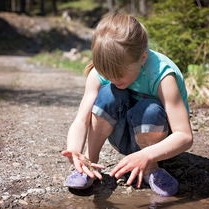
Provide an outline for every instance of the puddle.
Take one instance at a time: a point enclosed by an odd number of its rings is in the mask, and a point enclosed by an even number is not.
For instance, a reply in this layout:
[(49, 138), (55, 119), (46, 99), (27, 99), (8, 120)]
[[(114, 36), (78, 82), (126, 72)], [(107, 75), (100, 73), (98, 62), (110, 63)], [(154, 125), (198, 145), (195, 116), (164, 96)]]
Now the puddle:
[(186, 197), (179, 198), (175, 197), (162, 197), (155, 195), (142, 192), (132, 194), (128, 194), (112, 195), (109, 199), (105, 199), (101, 197), (99, 198), (95, 196), (93, 197), (80, 197), (70, 194), (68, 198), (58, 200), (54, 200), (49, 202), (45, 206), (43, 205), (43, 209), (72, 209), (128, 209), (126, 208), (135, 209), (165, 209), (163, 208), (176, 209), (204, 209), (209, 208), (209, 200), (207, 201), (193, 200)]

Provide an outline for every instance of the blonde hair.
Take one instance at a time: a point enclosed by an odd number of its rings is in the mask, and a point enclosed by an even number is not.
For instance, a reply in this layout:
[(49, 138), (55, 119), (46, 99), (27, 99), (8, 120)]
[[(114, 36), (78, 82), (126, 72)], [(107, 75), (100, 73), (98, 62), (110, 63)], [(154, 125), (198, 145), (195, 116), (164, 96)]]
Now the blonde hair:
[(94, 33), (92, 41), (92, 49), (93, 61), (84, 69), (87, 75), (94, 66), (98, 72), (106, 78), (112, 78), (116, 79), (123, 76), (123, 70), (127, 68), (127, 65), (138, 61), (143, 53), (147, 49), (148, 43), (148, 38), (146, 30), (142, 24), (138, 22), (135, 18), (129, 15), (120, 13), (113, 13), (104, 17), (99, 23)]

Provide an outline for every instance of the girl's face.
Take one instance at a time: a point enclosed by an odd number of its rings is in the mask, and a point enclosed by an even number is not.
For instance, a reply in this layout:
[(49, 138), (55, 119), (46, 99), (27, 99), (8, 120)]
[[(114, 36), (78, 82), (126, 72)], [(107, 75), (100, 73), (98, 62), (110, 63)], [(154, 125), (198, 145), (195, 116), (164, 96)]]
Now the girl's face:
[(141, 66), (135, 64), (137, 63), (132, 63), (128, 68), (124, 70), (124, 74), (123, 77), (116, 79), (110, 79), (111, 83), (113, 83), (116, 87), (120, 89), (124, 89), (126, 88), (136, 80), (139, 74), (141, 67)]
[(137, 62), (131, 64), (126, 68), (128, 69), (124, 69), (124, 73), (123, 77), (116, 79), (109, 79), (116, 87), (120, 89), (124, 89), (126, 88), (136, 80), (140, 72), (142, 65), (146, 62), (147, 54), (145, 54), (145, 56)]

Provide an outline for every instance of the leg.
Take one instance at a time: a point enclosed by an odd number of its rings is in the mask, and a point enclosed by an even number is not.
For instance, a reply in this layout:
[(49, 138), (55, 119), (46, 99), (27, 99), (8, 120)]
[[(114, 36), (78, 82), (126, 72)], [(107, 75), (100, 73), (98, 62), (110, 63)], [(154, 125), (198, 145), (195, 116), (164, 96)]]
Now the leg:
[(99, 153), (103, 144), (104, 144), (105, 140), (109, 137), (113, 130), (118, 120), (121, 111), (128, 99), (128, 95), (125, 91), (117, 89), (114, 85), (110, 84), (107, 84), (101, 88), (99, 92), (93, 107), (92, 112), (91, 123), (89, 128), (88, 137), (88, 142), (87, 151), (86, 153), (89, 157), (92, 162), (97, 162), (99, 159)]
[[(134, 107), (129, 110), (128, 115), (128, 122), (132, 125), (134, 132), (136, 141), (139, 145), (141, 149), (159, 142), (165, 138), (169, 133), (169, 127), (165, 111), (159, 101), (151, 99), (146, 99), (138, 102)], [(150, 186), (152, 190), (159, 194), (163, 196), (170, 196), (175, 194), (178, 190), (178, 183), (175, 178), (174, 178), (168, 173), (164, 169), (158, 168), (157, 162), (149, 165), (145, 173), (144, 179)]]
[[(156, 132), (144, 133), (140, 133), (136, 134), (135, 138), (136, 138), (137, 143), (140, 147), (142, 149), (148, 146), (155, 144), (159, 142), (165, 138), (166, 138), (168, 134), (167, 130), (166, 132)], [(158, 168), (158, 164), (157, 162), (155, 163), (150, 164), (145, 172), (145, 175), (149, 173)]]
[(91, 162), (97, 163), (99, 159), (99, 154), (102, 147), (107, 137), (112, 133), (113, 129), (112, 125), (109, 122), (102, 118), (97, 116), (94, 114), (92, 114), (91, 123), (88, 134), (88, 144), (86, 152), (86, 156), (91, 160)]
[[(152, 99), (143, 99), (138, 102), (128, 111), (128, 120), (131, 125), (132, 126), (134, 131), (135, 139), (140, 148), (142, 149), (153, 144), (157, 143), (165, 138), (168, 134), (168, 126), (167, 117), (165, 112), (162, 106), (158, 100)], [(152, 163), (147, 169), (146, 173), (148, 173), (154, 169), (158, 168), (157, 163)]]
[[(86, 154), (92, 162), (97, 162), (99, 159), (99, 154), (102, 146), (107, 137), (109, 137), (118, 121), (122, 117), (123, 117), (126, 112), (128, 99), (128, 95), (127, 91), (119, 90), (115, 86), (111, 85), (107, 85), (100, 89), (98, 96), (93, 107), (90, 126), (88, 132), (88, 144)], [(85, 189), (89, 187), (93, 184), (93, 179), (89, 178), (86, 174), (82, 174), (75, 172), (68, 177), (66, 182), (66, 186), (76, 189)]]
[[(87, 147), (85, 155), (89, 158), (91, 162), (97, 163), (99, 159), (99, 155), (101, 148), (105, 141), (107, 137), (112, 131), (112, 127), (107, 121), (102, 118), (92, 114), (90, 127), (89, 128), (87, 137), (88, 141)], [(74, 171), (71, 175), (68, 176), (65, 185), (69, 187), (69, 188), (78, 189), (86, 189), (92, 186), (94, 179), (89, 177), (84, 173), (78, 173), (78, 171)]]
[[(94, 160), (98, 160), (99, 152), (106, 138), (108, 138), (111, 144), (117, 149), (123, 141), (123, 136), (126, 135), (126, 114), (129, 108), (129, 94), (127, 90), (121, 90), (117, 88), (113, 84), (109, 84), (100, 89), (99, 94), (96, 100), (92, 110), (93, 114), (92, 118), (91, 127), (89, 132), (88, 141), (89, 141), (88, 152), (89, 157)], [(98, 141), (99, 138), (102, 141)], [(97, 145), (95, 150), (95, 144)]]

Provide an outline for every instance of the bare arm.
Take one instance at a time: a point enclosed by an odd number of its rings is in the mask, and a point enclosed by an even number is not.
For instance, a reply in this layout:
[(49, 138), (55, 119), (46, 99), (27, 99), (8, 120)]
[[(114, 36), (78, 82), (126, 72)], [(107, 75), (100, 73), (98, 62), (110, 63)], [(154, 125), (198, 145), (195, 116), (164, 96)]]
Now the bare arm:
[(164, 106), (167, 114), (169, 123), (173, 133), (161, 141), (157, 143), (147, 147), (137, 152), (130, 154), (123, 158), (111, 172), (110, 175), (118, 178), (127, 172), (131, 170), (131, 174), (127, 182), (129, 185), (132, 183), (136, 176), (138, 176), (138, 181), (137, 186), (140, 187), (144, 173), (147, 167), (151, 163), (156, 162), (170, 158), (175, 156), (183, 152), (189, 148), (192, 144), (192, 132), (190, 126), (189, 117), (187, 111), (185, 107), (182, 99), (174, 76), (168, 75), (162, 80), (160, 86), (159, 84), (158, 92), (160, 99)]
[[(100, 86), (99, 80), (97, 78), (94, 70), (92, 70), (89, 74), (86, 81), (85, 90), (84, 94), (82, 99), (76, 116), (68, 131), (67, 144), (67, 150), (63, 151), (62, 154), (67, 157), (68, 157), (70, 161), (73, 160), (73, 162), (76, 168), (79, 172), (83, 172), (85, 169), (85, 171), (89, 176), (94, 177), (93, 173), (89, 171), (88, 167), (89, 162), (87, 162), (85, 156), (81, 154), (83, 150), (84, 145), (86, 141), (87, 134), (90, 123), (92, 107), (96, 98), (97, 97)], [(96, 168), (101, 166), (92, 163), (92, 166)], [(101, 178), (101, 174), (97, 177)]]
[(79, 107), (78, 112), (75, 119), (69, 129), (67, 141), (67, 150), (81, 152), (83, 151), (83, 147), (85, 143), (87, 133), (90, 121), (91, 113), (93, 105), (98, 93), (99, 87), (100, 89), (100, 84), (97, 78), (96, 79), (95, 71), (92, 70), (89, 74), (86, 81), (85, 91)]
[(160, 142), (151, 146), (145, 148), (144, 150), (149, 156), (150, 160), (155, 162), (173, 157), (187, 150), (191, 146), (193, 142), (192, 133), (190, 125), (188, 113), (186, 109), (182, 99), (174, 76), (172, 75), (167, 75), (161, 82), (158, 89), (158, 93), (161, 101), (165, 108), (168, 118), (169, 123), (172, 131), (172, 134)]

